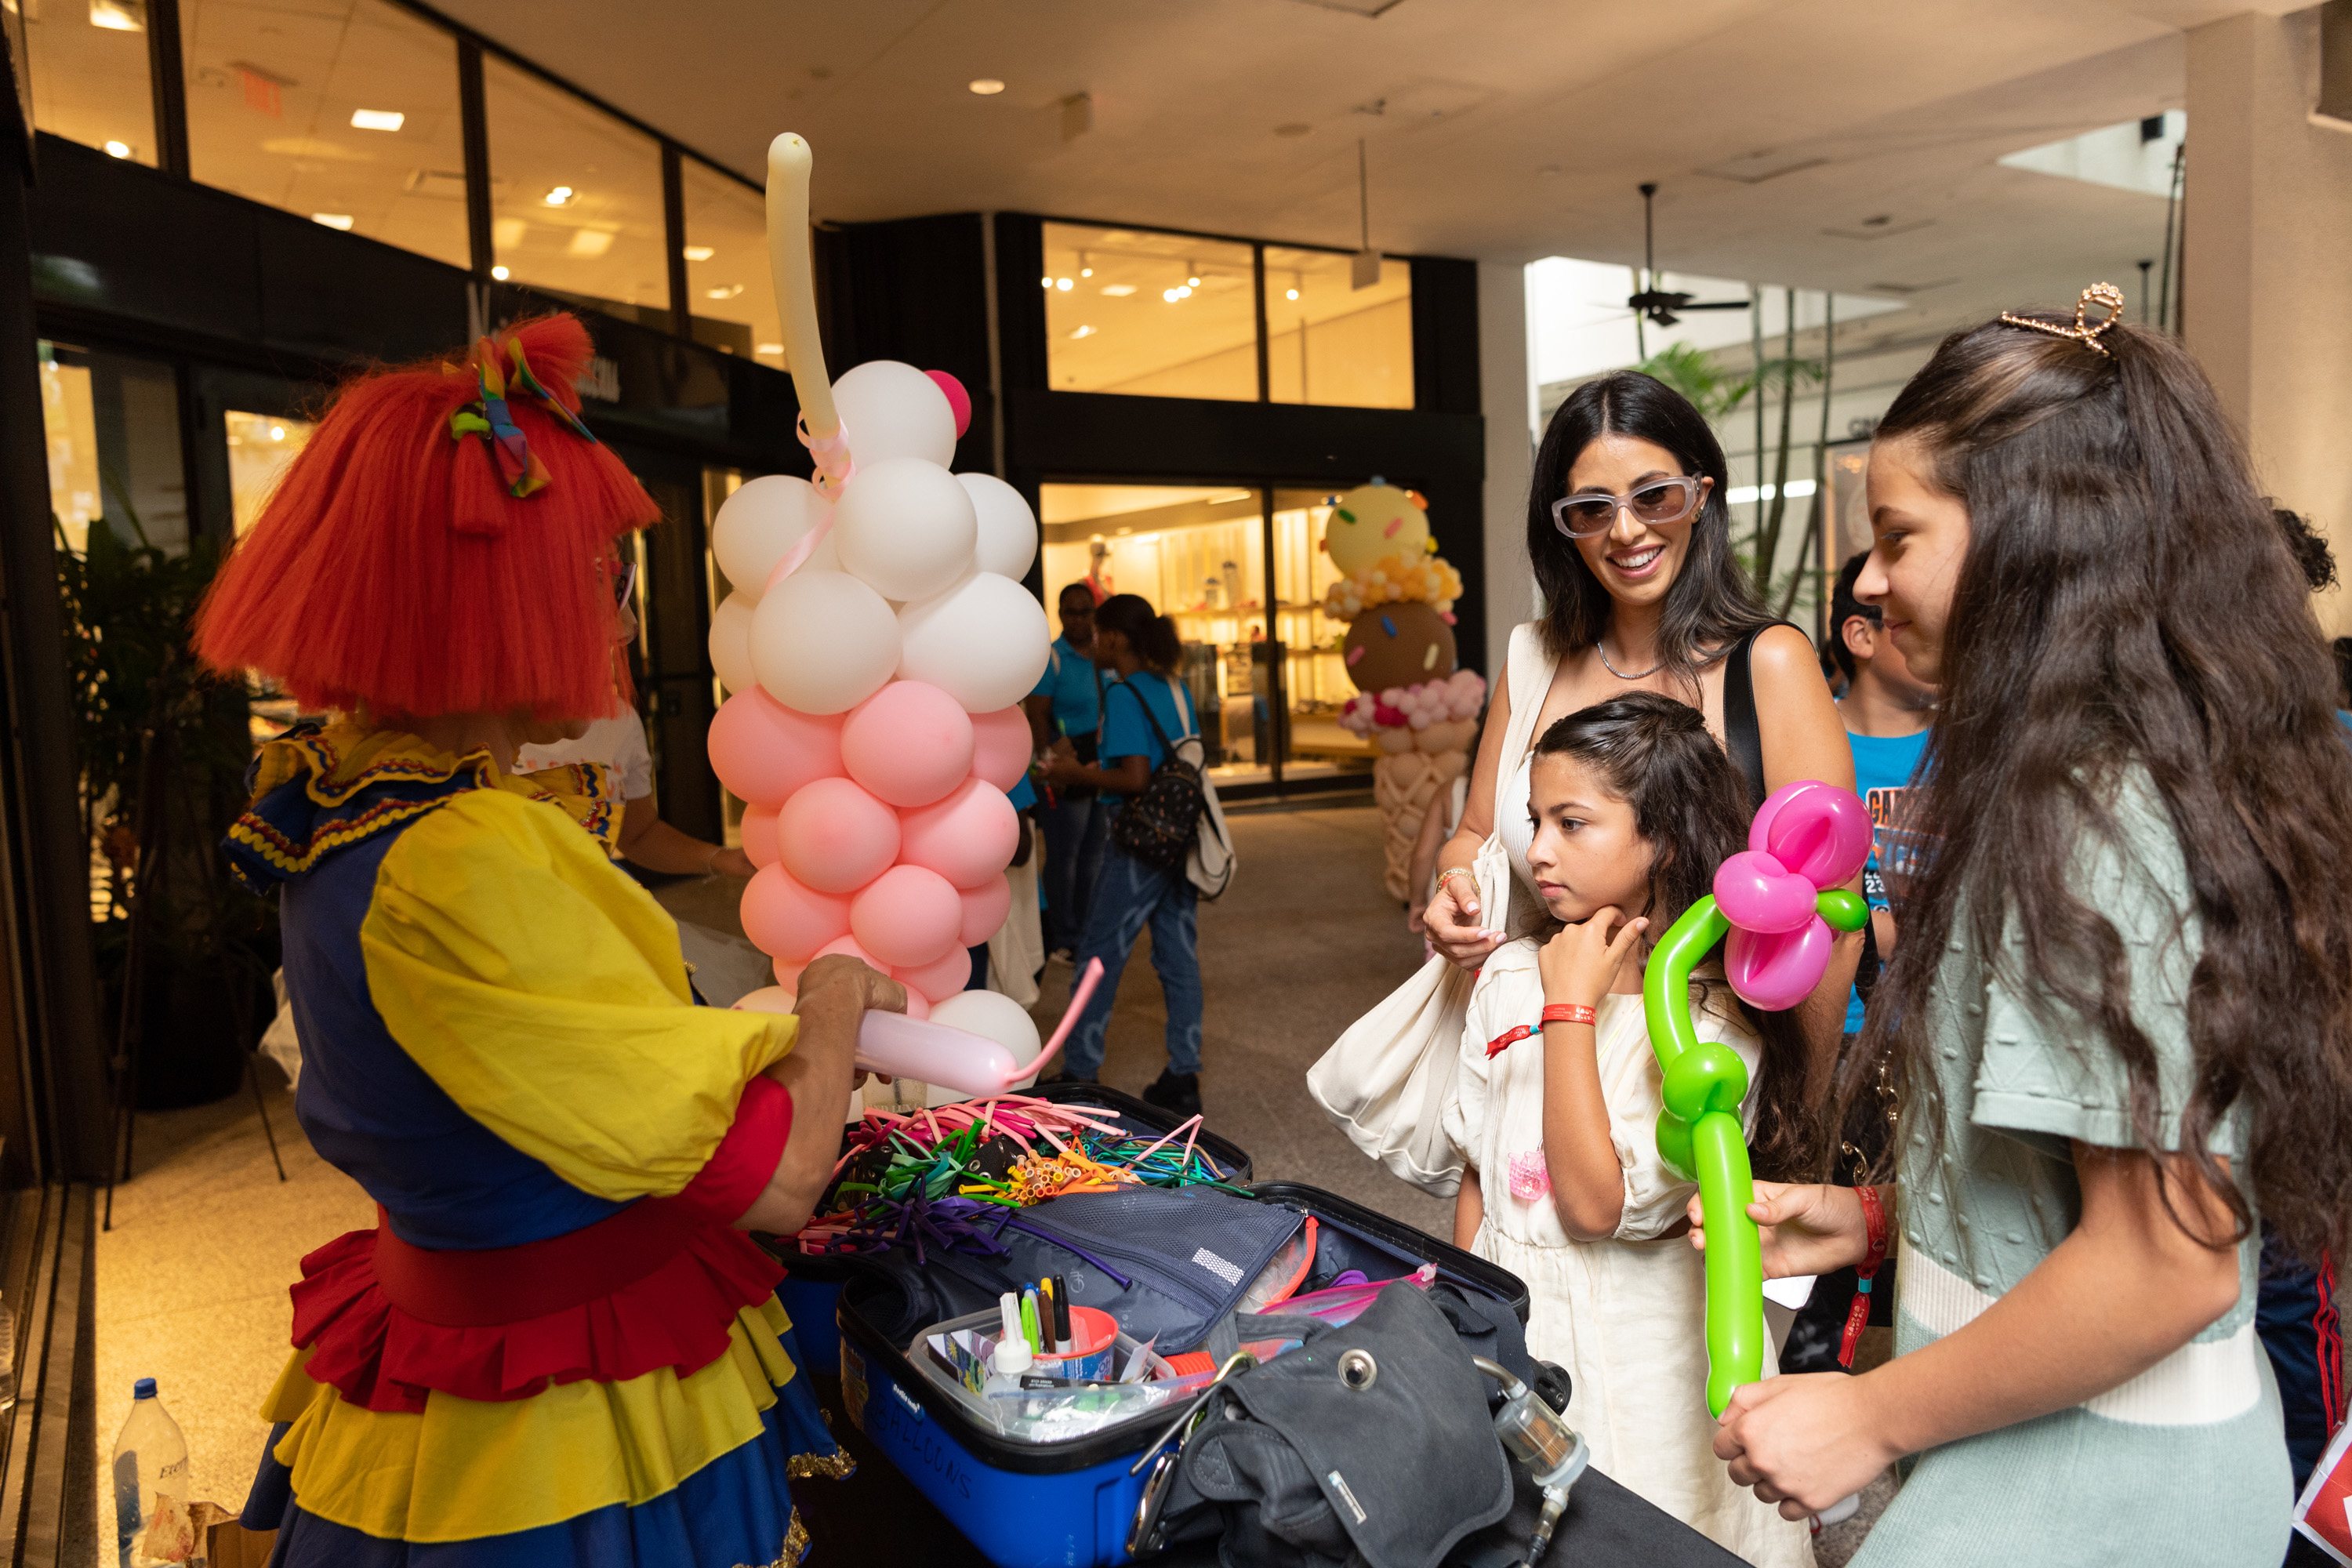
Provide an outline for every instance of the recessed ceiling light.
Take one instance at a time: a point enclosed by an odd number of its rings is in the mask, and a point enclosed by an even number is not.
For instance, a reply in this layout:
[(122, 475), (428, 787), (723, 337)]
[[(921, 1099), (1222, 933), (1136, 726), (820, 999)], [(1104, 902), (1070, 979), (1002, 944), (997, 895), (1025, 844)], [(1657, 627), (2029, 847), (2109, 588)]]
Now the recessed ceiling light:
[(682, 253), (685, 258), (690, 262), (698, 262), (710, 260), (716, 252), (713, 247), (701, 245), (688, 245), (682, 247)]
[(315, 223), (341, 231), (350, 231), (353, 226), (354, 219), (351, 214), (315, 212), (310, 216)]
[(1201, 285), (1201, 279), (1198, 275), (1188, 276), (1185, 286), (1189, 289), (1198, 289)]
[(1074, 340), (1083, 339), (1095, 334), (1097, 329), (1089, 324), (1081, 324), (1068, 334)]
[(1295, 287), (1286, 289), (1286, 300), (1296, 301), (1299, 297), (1299, 289)]
[(1083, 279), (1094, 276), (1094, 269), (1090, 267), (1081, 267), (1078, 276)]
[(608, 230), (584, 227), (573, 231), (566, 247), (567, 254), (573, 257), (592, 258), (602, 257), (611, 249), (614, 239), (614, 232)]
[(1121, 298), (1130, 296), (1138, 291), (1135, 285), (1124, 283), (1115, 283), (1103, 286), (1099, 292), (1106, 297)]
[(495, 265), (491, 269), (491, 275), (494, 279), (501, 281), (507, 280), (510, 275), (509, 268), (503, 265)]
[(89, 0), (89, 19), (91, 26), (101, 29), (126, 32), (143, 32), (145, 28), (145, 10), (143, 0)]
[(132, 149), (129, 144), (119, 140), (110, 140), (104, 143), (103, 149), (110, 156), (119, 159), (129, 159), (132, 154)]
[(545, 205), (560, 207), (568, 205), (575, 198), (576, 193), (572, 185), (559, 184), (551, 188), (542, 199)]
[(272, 424), (269, 427), (269, 438), (274, 442), (280, 442), (284, 440), (287, 433), (284, 426), (279, 424)]
[(762, 342), (756, 345), (754, 353), (760, 355), (781, 356), (784, 352), (784, 345), (780, 342)]
[(1041, 283), (1043, 287), (1049, 289), (1053, 288), (1055, 280), (1051, 275), (1041, 278)]
[(730, 285), (706, 289), (706, 298), (714, 300), (723, 300), (737, 297), (744, 291), (744, 285), (737, 283)]
[(352, 128), (390, 132), (400, 131), (404, 123), (404, 111), (363, 109), (352, 111), (350, 122)]
[(976, 96), (992, 96), (1003, 92), (1006, 85), (1002, 79), (985, 77), (971, 79), (968, 84), (969, 90)]
[(1067, 277), (1061, 277), (1055, 280), (1055, 288), (1059, 291), (1070, 291), (1074, 287), (1074, 280)]

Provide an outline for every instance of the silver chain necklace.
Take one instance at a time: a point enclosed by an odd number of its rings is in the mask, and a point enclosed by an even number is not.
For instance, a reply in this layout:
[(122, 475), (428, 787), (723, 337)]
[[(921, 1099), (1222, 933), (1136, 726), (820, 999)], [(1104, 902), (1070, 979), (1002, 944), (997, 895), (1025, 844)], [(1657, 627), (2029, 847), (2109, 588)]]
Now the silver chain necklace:
[(1645, 678), (1662, 669), (1665, 661), (1663, 658), (1647, 669), (1629, 674), (1617, 668), (1609, 657), (1603, 641), (1596, 638), (1595, 648), (1605, 668), (1620, 680), (1631, 681)]

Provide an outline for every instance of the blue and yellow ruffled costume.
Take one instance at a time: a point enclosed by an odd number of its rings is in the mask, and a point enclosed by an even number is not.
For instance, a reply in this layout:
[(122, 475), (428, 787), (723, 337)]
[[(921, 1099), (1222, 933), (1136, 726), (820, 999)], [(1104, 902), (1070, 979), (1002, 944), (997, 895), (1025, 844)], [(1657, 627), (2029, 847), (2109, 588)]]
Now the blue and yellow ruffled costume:
[(806, 1545), (788, 1488), (793, 1475), (847, 1473), (793, 1364), (774, 1261), (730, 1225), (772, 1176), (792, 1121), (791, 1097), (762, 1071), (793, 1047), (796, 1019), (695, 1006), (671, 919), (606, 856), (618, 808), (601, 768), (509, 776), (486, 753), (455, 758), (407, 736), (341, 725), (298, 730), (268, 744), (257, 763), (255, 801), (226, 843), (240, 878), (280, 893), (286, 984), (304, 1056), (296, 1110), (314, 1146), (377, 1200), (381, 1224), (321, 1247), (293, 1289), (295, 1354), (266, 1405), (274, 1427), (245, 1521), (280, 1531), (272, 1564), (432, 1568), (751, 1568), (796, 1562)]

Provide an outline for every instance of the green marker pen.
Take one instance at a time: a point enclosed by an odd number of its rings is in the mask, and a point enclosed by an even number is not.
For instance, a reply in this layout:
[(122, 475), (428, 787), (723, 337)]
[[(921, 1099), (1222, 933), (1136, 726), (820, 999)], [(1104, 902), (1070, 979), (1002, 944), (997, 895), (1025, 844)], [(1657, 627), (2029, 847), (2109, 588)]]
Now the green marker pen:
[(1034, 1354), (1043, 1349), (1038, 1311), (1037, 1297), (1034, 1289), (1024, 1289), (1021, 1307), (1023, 1333)]

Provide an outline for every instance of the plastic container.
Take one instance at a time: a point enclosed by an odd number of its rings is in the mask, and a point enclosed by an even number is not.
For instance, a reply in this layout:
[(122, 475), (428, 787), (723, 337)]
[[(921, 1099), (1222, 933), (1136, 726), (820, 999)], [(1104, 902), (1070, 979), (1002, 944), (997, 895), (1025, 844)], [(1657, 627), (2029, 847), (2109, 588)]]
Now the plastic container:
[[(838, 1363), (837, 1300), (850, 1267), (835, 1258), (799, 1253), (791, 1237), (761, 1236), (758, 1239), (787, 1269), (777, 1294), (793, 1323), (803, 1355), (814, 1367), (832, 1373)], [(1110, 1112), (1130, 1131), (1152, 1136), (1171, 1131), (1189, 1119), (1116, 1089), (1092, 1083), (1057, 1082), (1029, 1092), (1040, 1100), (1099, 1109)], [(1203, 1128), (1195, 1146), (1228, 1172), (1234, 1185), (1248, 1185), (1254, 1173), (1247, 1152)]]
[[(1087, 1568), (1126, 1561), (1125, 1543), (1149, 1473), (1128, 1474), (1139, 1451), (1167, 1426), (1167, 1411), (1149, 1414), (1066, 1442), (1037, 1444), (1010, 1442), (964, 1407), (962, 1394), (929, 1376), (863, 1319), (858, 1310), (858, 1281), (851, 1280), (839, 1301), (843, 1400), (847, 1414), (873, 1445), (999, 1568)], [(1516, 1276), (1424, 1233), (1309, 1185), (1273, 1182), (1253, 1189), (1261, 1199), (1298, 1208), (1318, 1219), (1318, 1254), (1301, 1289), (1318, 1289), (1346, 1269), (1360, 1268), (1373, 1279), (1399, 1278), (1429, 1262), (1442, 1279), (1501, 1299), (1524, 1321), (1529, 1309), (1528, 1289)]]
[(119, 1568), (142, 1568), (184, 1562), (194, 1547), (194, 1531), (186, 1509), (190, 1463), (184, 1434), (159, 1400), (154, 1378), (141, 1378), (134, 1384), (134, 1402), (113, 1451), (111, 1470), (116, 1503)]

